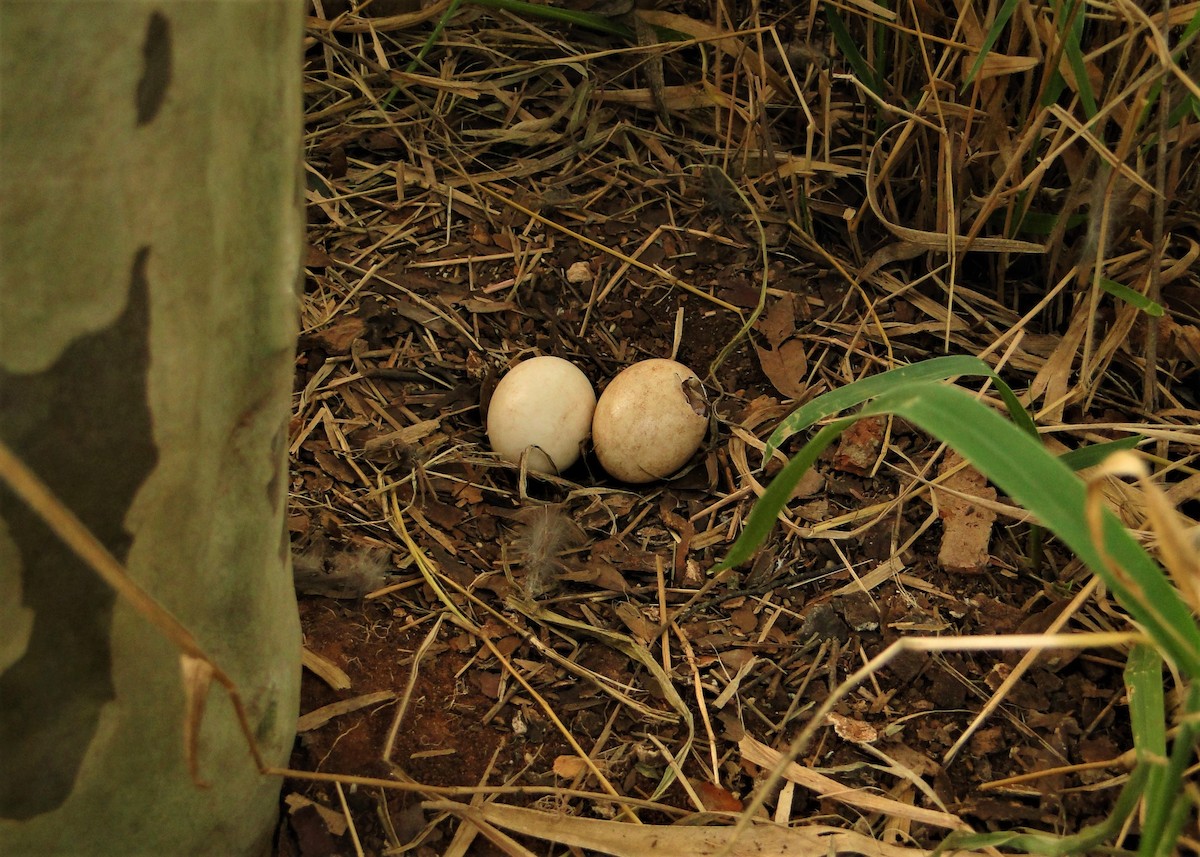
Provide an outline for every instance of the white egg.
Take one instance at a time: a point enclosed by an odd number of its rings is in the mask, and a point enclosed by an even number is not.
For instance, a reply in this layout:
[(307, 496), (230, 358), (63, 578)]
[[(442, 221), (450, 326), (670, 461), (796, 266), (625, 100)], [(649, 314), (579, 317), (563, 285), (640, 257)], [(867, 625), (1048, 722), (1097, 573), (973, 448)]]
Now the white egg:
[(685, 464), (702, 444), (708, 425), (708, 403), (697, 375), (681, 363), (664, 359), (651, 359), (631, 365), (617, 375), (603, 392), (596, 406), (592, 424), (593, 444), (601, 465), (614, 478), (631, 483), (643, 483), (669, 477)]
[(487, 434), (493, 450), (508, 461), (519, 462), (523, 453), (528, 449), (527, 462), (529, 469), (545, 473), (561, 473), (577, 460), (590, 430), (596, 398), (592, 385), (582, 371), (569, 361), (551, 356), (543, 356), (522, 361), (501, 379), (492, 396), (487, 415)]

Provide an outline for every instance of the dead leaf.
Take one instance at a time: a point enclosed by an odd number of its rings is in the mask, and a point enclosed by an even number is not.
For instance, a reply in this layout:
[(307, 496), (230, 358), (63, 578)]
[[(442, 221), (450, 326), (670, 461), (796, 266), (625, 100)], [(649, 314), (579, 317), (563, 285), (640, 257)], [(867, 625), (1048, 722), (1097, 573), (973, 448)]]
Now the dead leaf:
[(879, 737), (878, 732), (875, 728), (866, 722), (853, 719), (831, 711), (827, 717), (837, 735), (847, 741), (858, 744), (867, 744), (876, 741)]
[(332, 259), (323, 249), (311, 244), (307, 244), (305, 250), (305, 255), (304, 266), (311, 268), (321, 268), (330, 267), (334, 264)]
[(356, 316), (344, 315), (335, 322), (321, 329), (305, 335), (300, 348), (317, 346), (330, 355), (341, 355), (348, 354), (352, 343), (357, 339), (361, 337), (366, 327), (366, 321)]
[(795, 307), (795, 297), (788, 293), (770, 304), (761, 318), (754, 327), (762, 333), (771, 349), (775, 349), (786, 340), (792, 337), (796, 330), (795, 323), (796, 312)]
[(317, 463), (324, 472), (343, 483), (352, 485), (358, 482), (358, 476), (354, 469), (337, 454), (327, 449), (318, 448), (318, 444), (313, 444), (310, 448)]
[[(555, 775), (563, 779), (572, 779), (590, 773), (590, 769), (586, 761), (575, 755), (561, 755), (554, 758), (553, 769)], [(604, 773), (606, 767), (602, 760), (594, 760), (594, 764)]]
[(815, 496), (824, 489), (826, 482), (826, 476), (814, 468), (810, 468), (799, 479), (791, 494), (791, 499), (805, 499)]
[(635, 638), (644, 643), (655, 639), (659, 634), (660, 630), (657, 625), (644, 617), (637, 606), (628, 602), (620, 602), (614, 606), (614, 611), (623, 624), (631, 631)]
[(319, 805), (311, 803), (290, 807), (287, 822), (298, 857), (332, 857), (338, 853), (337, 844)]
[(761, 368), (776, 390), (788, 399), (801, 400), (807, 396), (808, 387), (804, 380), (808, 372), (808, 364), (805, 344), (797, 339), (789, 339), (775, 349), (764, 348), (755, 343), (755, 349), (758, 355)]
[(693, 780), (692, 784), (703, 805), (705, 810), (712, 812), (729, 812), (734, 813), (743, 811), (743, 802), (727, 790), (720, 786), (707, 781)]
[(305, 807), (312, 807), (316, 814), (324, 823), (330, 832), (339, 836), (345, 833), (348, 826), (344, 815), (312, 800), (298, 793), (294, 792), (285, 797), (284, 802), (287, 806), (289, 814), (293, 814)]
[(591, 584), (615, 592), (626, 592), (629, 588), (625, 576), (604, 558), (592, 557), (581, 569), (565, 572), (562, 576), (562, 580), (570, 582)]

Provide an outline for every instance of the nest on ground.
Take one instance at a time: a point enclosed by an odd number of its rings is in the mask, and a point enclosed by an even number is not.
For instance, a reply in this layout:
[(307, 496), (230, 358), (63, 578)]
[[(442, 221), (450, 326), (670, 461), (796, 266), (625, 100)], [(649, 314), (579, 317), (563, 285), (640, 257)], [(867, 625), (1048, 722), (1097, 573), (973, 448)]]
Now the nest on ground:
[[(896, 637), (1120, 627), (1123, 618), (1101, 591), (1070, 601), (1088, 573), (1054, 548), (1030, 568), (1021, 509), (956, 482), (939, 446), (900, 421), (863, 424), (810, 474), (751, 567), (710, 576), (784, 456), (762, 461), (765, 438), (797, 404), (863, 376), (948, 351), (984, 356), (1022, 392), (1053, 443), (1068, 447), (1137, 430), (1156, 439), (1181, 502), (1195, 493), (1198, 330), (1196, 124), (1185, 117), (1168, 130), (1177, 145), (1164, 155), (1124, 94), (1146, 72), (1131, 52), (1101, 52), (1091, 59), (1112, 117), (1103, 136), (1082, 127), (1079, 86), (1042, 106), (1049, 81), (1032, 58), (1054, 53), (1046, 33), (1014, 19), (1012, 40), (966, 82), (985, 31), (941, 12), (923, 20), (807, 17), (786, 4), (684, 4), (601, 13), (601, 4), (567, 4), (611, 23), (604, 33), (499, 2), (353, 10), (315, 2), (306, 39), (307, 270), (292, 431), (292, 537), (302, 573), (302, 607), (310, 667), (296, 767), (392, 780), (400, 791), (365, 786), (348, 806), (326, 785), (297, 784), (292, 813), (307, 800), (344, 809), (355, 833), (379, 852), (525, 853), (506, 831), (614, 853), (652, 853), (594, 819), (736, 823), (745, 806), (781, 824), (739, 830), (739, 837), (833, 836), (848, 849), (872, 839), (900, 855), (905, 837), (926, 848), (957, 827), (1080, 825), (1104, 815), (1129, 740), (1119, 664), (1106, 652), (1048, 657), (1008, 684), (1017, 659), (968, 651), (903, 656), (841, 698), (818, 740), (788, 769), (780, 760), (814, 708)], [(714, 406), (714, 427), (702, 452), (674, 480), (633, 489), (608, 480), (590, 457), (561, 477), (526, 473), (487, 449), (483, 415), (491, 388), (513, 362), (536, 353), (571, 358), (599, 386), (635, 359), (675, 356), (703, 376)], [(1004, 521), (985, 542), (986, 567), (965, 575), (944, 567), (944, 503), (963, 494)], [(871, 30), (876, 66), (846, 54), (837, 26)], [(1113, 45), (1156, 26), (1150, 19), (1096, 24)], [(708, 853), (685, 824), (668, 830), (671, 853)], [(1112, 282), (1169, 309), (1154, 322), (1133, 298), (1115, 299)], [(986, 722), (974, 717), (1003, 684), (1006, 700)], [(559, 826), (522, 814), (552, 808)]]

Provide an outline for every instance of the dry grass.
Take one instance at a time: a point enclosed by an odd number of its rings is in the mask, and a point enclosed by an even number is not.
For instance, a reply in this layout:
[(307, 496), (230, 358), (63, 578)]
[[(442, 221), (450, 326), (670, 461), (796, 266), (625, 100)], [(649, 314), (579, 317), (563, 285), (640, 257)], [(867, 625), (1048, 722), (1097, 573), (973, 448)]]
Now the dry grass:
[[(946, 352), (978, 355), (999, 367), (1034, 412), (1051, 445), (1069, 446), (1140, 431), (1177, 505), (1197, 498), (1200, 284), (1195, 271), (1200, 203), (1195, 84), (1183, 70), (1197, 49), (1167, 57), (1200, 4), (1172, 5), (1168, 22), (1125, 1), (1088, 6), (1076, 63), (1071, 22), (1026, 1), (987, 50), (992, 19), (973, 6), (911, 1), (892, 11), (873, 3), (813, 4), (793, 14), (771, 4), (677, 3), (612, 19), (638, 37), (625, 41), (498, 8), (464, 3), (418, 60), (447, 3), (389, 16), (322, 11), (311, 18), (306, 55), (309, 278), (304, 301), (301, 380), (293, 426), (295, 536), (299, 545), (393, 551), (400, 581), (371, 599), (398, 606), (391, 634), (421, 630), (388, 732), (404, 732), (417, 680), (451, 632), (474, 640), (474, 660), (503, 676), (489, 722), (516, 709), (538, 719), (563, 749), (551, 788), (533, 772), (490, 768), (478, 787), (454, 790), (407, 782), (430, 799), (424, 837), (453, 818), (464, 819), (446, 853), (464, 853), (481, 832), (499, 853), (531, 853), (501, 828), (612, 854), (805, 853), (811, 848), (906, 853), (968, 823), (936, 790), (960, 751), (879, 761), (869, 741), (830, 738), (859, 769), (841, 795), (794, 771), (783, 787), (750, 795), (782, 823), (807, 801), (800, 788), (828, 795), (826, 826), (754, 825), (735, 842), (716, 828), (658, 830), (661, 852), (608, 824), (568, 814), (707, 819), (738, 810), (726, 787), (750, 770), (747, 746), (784, 746), (809, 709), (883, 646), (817, 632), (813, 607), (854, 596), (921, 615), (887, 627), (888, 634), (971, 632), (956, 612), (974, 596), (920, 564), (920, 546), (937, 532), (937, 449), (914, 447), (902, 427), (888, 427), (870, 469), (882, 487), (839, 509), (808, 497), (789, 510), (783, 531), (741, 582), (706, 579), (770, 474), (757, 465), (764, 439), (795, 402), (895, 365)], [(480, 406), (499, 371), (534, 349), (575, 358), (597, 380), (636, 358), (684, 352), (718, 393), (719, 432), (702, 460), (681, 482), (636, 493), (585, 478), (536, 480), (493, 458), (482, 441)], [(992, 553), (1014, 564), (988, 581), (1024, 614), (1040, 614), (1055, 590), (1085, 593), (1046, 621), (1055, 628), (1123, 631), (1123, 618), (1069, 558), (1053, 555), (1040, 579), (1016, 568), (1024, 544), (997, 531)], [(1110, 795), (1122, 776), (1117, 758), (1106, 779), (1070, 780), (1057, 747), (992, 693), (1016, 684), (968, 659), (934, 655), (937, 665), (960, 676), (967, 708), (992, 710), (1061, 787)], [(566, 580), (544, 593), (523, 584), (521, 514), (551, 500), (589, 536), (587, 548), (568, 538), (544, 562)], [(843, 716), (902, 724), (918, 714), (893, 707), (895, 678), (866, 683)], [(582, 733), (559, 697), (576, 681), (602, 702), (603, 722)], [(513, 794), (563, 812), (552, 825), (489, 801)], [(1158, 319), (1111, 295), (1114, 282), (1167, 309)], [(578, 656), (593, 646), (619, 654), (620, 679)], [(390, 740), (379, 752), (399, 781), (408, 779)], [(861, 542), (882, 530), (886, 547), (865, 562)], [(819, 594), (798, 594), (797, 583), (834, 578)], [(1134, 494), (1124, 493), (1130, 524), (1142, 525)], [(970, 711), (946, 728), (965, 740)], [(999, 501), (995, 511), (1011, 520), (1023, 514)], [(1021, 801), (1036, 787), (1004, 784)], [(827, 744), (798, 770), (834, 753)], [(849, 56), (839, 20), (861, 56)]]

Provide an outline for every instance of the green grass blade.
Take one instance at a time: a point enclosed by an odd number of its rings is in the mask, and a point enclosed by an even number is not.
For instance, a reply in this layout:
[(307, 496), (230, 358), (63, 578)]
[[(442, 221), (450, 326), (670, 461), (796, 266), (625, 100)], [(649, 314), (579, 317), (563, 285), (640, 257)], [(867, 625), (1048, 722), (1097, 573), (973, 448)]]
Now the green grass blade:
[(829, 27), (840, 53), (846, 58), (857, 77), (876, 95), (883, 99), (882, 87), (877, 75), (866, 61), (859, 49), (856, 41), (849, 31), (837, 10), (829, 2), (823, 5)]
[[(873, 69), (876, 83), (878, 87), (878, 94), (882, 95), (885, 83), (889, 78), (889, 61), (892, 52), (888, 50), (888, 36), (893, 31), (888, 27), (882, 26), (873, 20), (867, 19), (866, 25), (869, 33), (873, 33), (874, 37), (873, 55), (874, 63)], [(889, 9), (888, 0), (874, 0), (882, 9)], [(881, 117), (877, 114), (877, 122)], [(881, 129), (877, 128), (877, 133)]]
[[(1168, 791), (1167, 764), (1166, 712), (1162, 670), (1162, 658), (1151, 645), (1138, 645), (1133, 648), (1128, 657), (1124, 673), (1128, 696), (1131, 727), (1139, 765), (1148, 769), (1144, 799), (1147, 807), (1158, 806), (1164, 813), (1175, 797)], [(1155, 822), (1155, 828), (1162, 828), (1162, 818)], [(1157, 838), (1148, 826), (1147, 837)], [(1158, 849), (1155, 843), (1148, 843), (1154, 852)]]
[(1161, 317), (1164, 313), (1163, 306), (1138, 292), (1122, 284), (1107, 278), (1100, 278), (1100, 285), (1103, 291), (1131, 305), (1150, 316), (1155, 317)]
[(1108, 442), (1093, 444), (1063, 453), (1058, 456), (1059, 460), (1074, 472), (1097, 465), (1113, 452), (1120, 450), (1128, 450), (1135, 449), (1139, 443), (1145, 440), (1145, 436), (1138, 434)]
[(892, 369), (863, 379), (820, 396), (799, 408), (783, 420), (767, 440), (763, 456), (764, 461), (768, 460), (779, 446), (790, 436), (804, 430), (825, 418), (856, 406), (903, 383), (946, 379), (957, 376), (987, 374), (992, 370), (979, 358), (963, 356), (950, 356), (937, 358)]
[(793, 487), (829, 444), (856, 421), (858, 417), (849, 417), (826, 426), (799, 451), (777, 475), (753, 507), (742, 532), (731, 547), (727, 556), (713, 567), (710, 573), (715, 573), (741, 564), (750, 558), (775, 525), (777, 517), (789, 500)]
[[(1200, 32), (1200, 9), (1192, 17), (1170, 52), (1171, 62), (1178, 64), (1182, 61), (1190, 43)], [(1173, 106), (1167, 121), (1168, 128), (1174, 128), (1189, 111), (1200, 117), (1200, 103), (1191, 92), (1186, 92), (1180, 102)], [(1154, 83), (1147, 97), (1140, 121), (1140, 125), (1145, 125), (1149, 120), (1163, 88), (1161, 79)]]
[[(453, 0), (439, 18), (429, 36), (423, 44), (417, 55), (408, 65), (405, 70), (409, 73), (414, 72), (437, 41), (447, 24), (455, 16), (463, 0)], [(398, 92), (398, 88), (393, 88), (384, 101), (389, 104)]]
[(1137, 645), (1131, 651), (1127, 660), (1124, 675), (1128, 691), (1130, 721), (1135, 744), (1139, 751), (1165, 760), (1167, 751), (1165, 697), (1162, 670), (1163, 665), (1161, 655), (1150, 645)]
[[(1050, 236), (1057, 228), (1062, 214), (1038, 211), (1027, 211), (1021, 218), (1013, 233), (1022, 233), (1027, 235)], [(1067, 230), (1084, 224), (1087, 220), (1086, 214), (1072, 214), (1067, 219)], [(1004, 211), (997, 211), (989, 222), (1001, 227), (1004, 217)]]
[[(954, 448), (1018, 504), (1036, 514), (1040, 524), (1057, 534), (1110, 588), (1133, 617), (1172, 660), (1191, 677), (1200, 677), (1200, 632), (1189, 609), (1155, 563), (1110, 512), (1103, 513), (1102, 535), (1106, 551), (1123, 573), (1114, 575), (1093, 542), (1085, 516), (1085, 488), (1083, 482), (1041, 443), (966, 392), (949, 385), (925, 381), (895, 385), (861, 410), (858, 417), (896, 413)], [(751, 557), (786, 504), (796, 482), (821, 453), (855, 418), (850, 416), (824, 427), (789, 463), (773, 481), (753, 509), (745, 529), (714, 571), (737, 565)]]
[[(1183, 778), (1195, 755), (1197, 742), (1200, 735), (1200, 687), (1193, 682), (1188, 692), (1183, 712), (1166, 765), (1156, 759), (1146, 766), (1152, 768), (1151, 783), (1154, 787), (1153, 794), (1148, 786), (1144, 804), (1144, 815), (1139, 854), (1154, 857), (1178, 853), (1176, 846), (1183, 826), (1192, 813), (1191, 797), (1183, 790)], [(1164, 733), (1158, 746), (1166, 746)], [(1159, 743), (1159, 737), (1155, 734), (1149, 737)], [(1135, 743), (1139, 732), (1134, 731)], [(1131, 703), (1131, 718), (1134, 709)]]
[(1108, 585), (1126, 609), (1169, 657), (1190, 677), (1200, 677), (1200, 632), (1188, 607), (1154, 561), (1110, 512), (1104, 512), (1102, 529), (1105, 548), (1123, 574), (1115, 575), (1105, 563), (1091, 536), (1085, 516), (1085, 487), (1081, 480), (1033, 438), (963, 390), (944, 384), (927, 383), (910, 385), (879, 397), (860, 414), (896, 413), (951, 446), (1018, 504), (1034, 513), (1041, 524), (1053, 532)]
[(1087, 118), (1091, 119), (1098, 111), (1096, 99), (1084, 61), (1081, 45), (1085, 16), (1082, 12), (1083, 0), (1075, 0), (1068, 6), (1066, 25), (1063, 29), (1065, 55), (1075, 77), (1077, 90)]
[(1182, 100), (1172, 106), (1167, 122), (1168, 128), (1173, 129), (1188, 115), (1200, 116), (1200, 100), (1190, 93), (1186, 93)]
[(825, 418), (856, 406), (901, 385), (925, 381), (939, 381), (960, 376), (985, 376), (993, 379), (1013, 418), (1032, 436), (1037, 436), (1036, 426), (1013, 392), (985, 362), (978, 358), (960, 355), (935, 358), (904, 366), (865, 378), (821, 396), (804, 405), (785, 418), (767, 440), (763, 455), (764, 462), (770, 459), (776, 449), (790, 436), (806, 429)]
[(1005, 404), (1010, 418), (1016, 426), (1030, 437), (1040, 442), (1040, 435), (1031, 415), (1022, 405), (1014, 392), (1003, 379), (989, 369), (989, 374), (992, 379), (993, 383)]
[(1052, 74), (1038, 105), (1044, 108), (1053, 105), (1057, 103), (1062, 93), (1067, 87), (1066, 81), (1062, 74), (1056, 70)]
[(1021, 0), (1005, 0), (979, 49), (979, 53), (968, 74), (961, 91), (965, 91), (967, 87), (971, 85), (980, 68), (1019, 5)]

